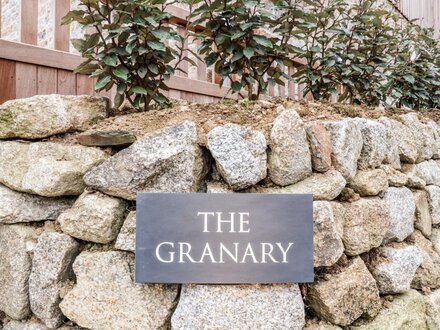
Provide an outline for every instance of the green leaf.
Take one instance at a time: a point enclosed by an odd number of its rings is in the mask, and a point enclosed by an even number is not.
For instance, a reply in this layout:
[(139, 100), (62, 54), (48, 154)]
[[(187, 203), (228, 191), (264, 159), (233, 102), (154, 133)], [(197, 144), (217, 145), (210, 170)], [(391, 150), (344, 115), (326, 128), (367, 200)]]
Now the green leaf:
[(128, 79), (129, 70), (125, 67), (120, 66), (112, 70), (113, 74), (117, 77), (125, 81)]
[(231, 85), (231, 89), (235, 92), (239, 92), (241, 90), (242, 86), (242, 84), (240, 82), (236, 81), (234, 81)]
[(138, 74), (142, 79), (145, 78), (145, 77), (148, 72), (148, 71), (147, 67), (142, 66), (142, 67), (139, 68), (137, 72)]
[(159, 74), (158, 68), (156, 64), (148, 64), (148, 69), (153, 73), (157, 75), (158, 74)]
[(256, 36), (253, 36), (254, 41), (258, 44), (263, 46), (266, 47), (272, 48), (273, 46), (272, 42), (268, 39), (266, 37), (262, 36), (254, 35)]
[(166, 48), (164, 44), (160, 42), (156, 41), (149, 41), (148, 40), (147, 45), (154, 50), (161, 51), (166, 51)]
[(131, 88), (130, 91), (136, 94), (138, 94), (147, 95), (148, 93), (146, 89), (140, 86), (135, 86)]
[(108, 75), (98, 80), (95, 85), (95, 90), (99, 91), (100, 90), (104, 88), (111, 80), (111, 76)]
[(416, 83), (415, 82), (415, 80), (414, 76), (410, 75), (406, 75), (402, 77), (408, 82), (412, 84)]
[(254, 56), (255, 52), (253, 48), (249, 47), (245, 47), (243, 51), (244, 56), (249, 59), (253, 56)]

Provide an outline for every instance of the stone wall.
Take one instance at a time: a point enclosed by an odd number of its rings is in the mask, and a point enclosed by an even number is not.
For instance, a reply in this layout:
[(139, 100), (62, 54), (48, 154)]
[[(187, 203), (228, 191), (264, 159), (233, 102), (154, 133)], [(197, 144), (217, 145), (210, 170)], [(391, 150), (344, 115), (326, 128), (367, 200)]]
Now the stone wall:
[[(0, 325), (7, 330), (38, 329), (233, 329), (420, 329), (440, 329), (440, 130), (436, 123), (412, 112), (374, 119), (346, 118), (335, 120), (314, 120), (301, 118), (298, 104), (275, 105), (265, 102), (257, 104), (263, 115), (271, 109), (274, 120), (246, 125), (223, 122), (206, 131), (196, 121), (175, 119), (172, 124), (146, 129), (144, 133), (105, 133), (87, 129), (108, 119), (107, 101), (99, 98), (50, 95), (6, 102), (0, 108)], [(315, 280), (314, 284), (256, 285), (142, 285), (133, 283), (135, 216), (135, 196), (137, 191), (197, 192), (314, 193), (314, 248)], [(124, 118), (140, 118), (135, 113)]]

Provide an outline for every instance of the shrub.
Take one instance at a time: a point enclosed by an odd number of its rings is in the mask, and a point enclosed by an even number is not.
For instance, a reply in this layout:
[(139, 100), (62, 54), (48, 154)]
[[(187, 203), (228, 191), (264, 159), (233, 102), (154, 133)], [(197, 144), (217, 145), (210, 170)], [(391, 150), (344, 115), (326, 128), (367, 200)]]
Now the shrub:
[(199, 51), (208, 66), (214, 65), (214, 71), (221, 76), (221, 87), (228, 79), (231, 83), (231, 91), (239, 93), (244, 87), (247, 91), (249, 99), (258, 99), (267, 89), (270, 83), (284, 85), (282, 77), (289, 78), (284, 72), (284, 66), (293, 64), (286, 56), (285, 44), (288, 40), (272, 33), (277, 23), (273, 14), (265, 8), (265, 2), (249, 0), (221, 1), (217, 0), (196, 1), (199, 6), (194, 12), (195, 24), (203, 24), (206, 28), (201, 32), (196, 34), (196, 38), (201, 41)]
[[(168, 90), (166, 82), (176, 70), (181, 62), (189, 59), (183, 56), (185, 40), (175, 30), (169, 23), (171, 15), (165, 12), (167, 5), (165, 0), (80, 0), (80, 10), (71, 11), (63, 19), (63, 24), (68, 24), (74, 21), (79, 23), (88, 31), (94, 31), (85, 34), (84, 38), (71, 40), (74, 46), (86, 60), (76, 69), (77, 73), (89, 74), (97, 79), (95, 87), (96, 91), (109, 90), (113, 85), (117, 85), (117, 93), (114, 102), (116, 107), (120, 106), (126, 98), (134, 108), (147, 110), (153, 101), (162, 104), (167, 104), (168, 100), (161, 91)], [(171, 41), (177, 43), (173, 47), (169, 46)]]

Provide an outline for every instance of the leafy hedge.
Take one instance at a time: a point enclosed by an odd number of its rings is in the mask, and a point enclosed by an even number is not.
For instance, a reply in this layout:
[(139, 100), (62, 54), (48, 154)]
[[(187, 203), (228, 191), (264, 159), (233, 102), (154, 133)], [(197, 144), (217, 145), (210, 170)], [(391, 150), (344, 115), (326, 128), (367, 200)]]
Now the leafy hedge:
[[(258, 99), (272, 85), (284, 85), (286, 81), (293, 80), (306, 86), (304, 93), (311, 93), (316, 100), (326, 100), (335, 95), (340, 101), (359, 104), (423, 108), (440, 107), (440, 57), (439, 44), (432, 29), (421, 28), (415, 21), (407, 22), (387, 5), (376, 0), (357, 0), (349, 3), (345, 0), (274, 0), (270, 1), (252, 0), (182, 0), (191, 8), (184, 38), (179, 34), (166, 9), (172, 2), (161, 0), (80, 0), (80, 10), (71, 11), (64, 19), (64, 24), (78, 22), (89, 32), (81, 39), (71, 40), (86, 60), (75, 71), (97, 77), (96, 90), (107, 90), (117, 85), (116, 107), (126, 99), (136, 108), (147, 110), (152, 102), (169, 103), (163, 92), (167, 90), (167, 80), (179, 69), (183, 61), (196, 65), (186, 54), (190, 53), (197, 58), (201, 57), (221, 78), (220, 85), (228, 84), (230, 91), (252, 99)], [(201, 41), (197, 53), (187, 47), (189, 36)], [(290, 76), (287, 70), (295, 65), (294, 59), (301, 59), (306, 64), (296, 68), (296, 73)], [(203, 30), (196, 29), (201, 25), (205, 26)]]

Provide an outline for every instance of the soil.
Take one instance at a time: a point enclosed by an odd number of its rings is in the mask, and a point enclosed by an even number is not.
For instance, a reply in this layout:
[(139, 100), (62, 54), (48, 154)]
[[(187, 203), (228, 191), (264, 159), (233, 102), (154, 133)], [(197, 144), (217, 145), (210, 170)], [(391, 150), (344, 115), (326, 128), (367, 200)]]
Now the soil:
[[(360, 117), (374, 119), (384, 116), (395, 118), (402, 114), (415, 111), (406, 109), (358, 106), (343, 104), (318, 103), (301, 101), (294, 101), (278, 98), (274, 98), (269, 101), (258, 101), (254, 102), (244, 101), (226, 101), (218, 103), (202, 104), (189, 104), (179, 101), (180, 103), (171, 108), (161, 109), (155, 109), (145, 112), (137, 112), (133, 109), (127, 107), (117, 111), (113, 109), (111, 116), (92, 127), (90, 131), (104, 131), (117, 130), (130, 131), (136, 135), (141, 136), (174, 123), (189, 120), (196, 122), (200, 129), (198, 142), (204, 146), (206, 139), (206, 135), (213, 127), (229, 123), (234, 123), (247, 126), (262, 131), (268, 137), (274, 119), (283, 108), (294, 108), (300, 115), (305, 123), (316, 120), (336, 120), (349, 117)], [(440, 109), (418, 111), (420, 119), (424, 121), (432, 120), (440, 124)], [(49, 140), (62, 142), (70, 144), (76, 144), (75, 134), (67, 134), (51, 138)]]

